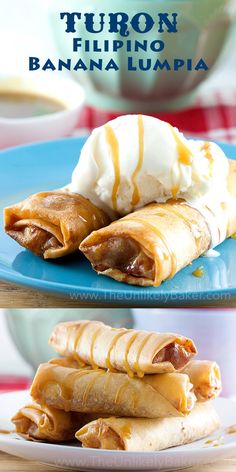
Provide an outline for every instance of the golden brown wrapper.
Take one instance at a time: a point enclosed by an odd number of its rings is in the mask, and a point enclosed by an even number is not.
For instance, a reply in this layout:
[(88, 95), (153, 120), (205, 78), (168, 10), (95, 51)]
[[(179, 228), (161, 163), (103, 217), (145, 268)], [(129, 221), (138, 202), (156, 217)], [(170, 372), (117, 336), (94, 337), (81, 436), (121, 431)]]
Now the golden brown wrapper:
[(98, 321), (83, 320), (76, 322), (66, 322), (56, 325), (49, 340), (49, 344), (60, 354), (77, 360), (81, 366), (88, 365), (95, 366), (111, 370), (115, 369), (122, 372), (126, 372), (131, 376), (135, 373), (140, 377), (147, 374), (170, 372), (183, 368), (194, 356), (197, 352), (196, 348), (192, 340), (177, 334), (152, 332), (121, 328), (113, 328)]
[(101, 418), (93, 422), (86, 425), (76, 433), (76, 438), (82, 443), (83, 447), (88, 447), (100, 449), (151, 452), (161, 450), (171, 447), (187, 444), (205, 437), (214, 432), (219, 426), (220, 422), (217, 414), (211, 404), (207, 403), (198, 403), (187, 417), (178, 417), (154, 419), (132, 418)]
[[(219, 396), (222, 389), (221, 374), (219, 365), (215, 361), (201, 360), (191, 360), (180, 372), (188, 375), (189, 379), (193, 386), (193, 390), (196, 397), (199, 402), (212, 400)], [(71, 358), (62, 358), (64, 357), (50, 360), (49, 363), (51, 363), (67, 367), (80, 369), (81, 368), (80, 364), (75, 359)], [(87, 365), (83, 368), (88, 369), (93, 369)], [(144, 379), (148, 378), (145, 375)]]
[(147, 375), (142, 379), (129, 377), (122, 373), (113, 373), (102, 370), (75, 369), (47, 363), (39, 366), (31, 388), (31, 395), (35, 401), (60, 410), (103, 415), (146, 417), (152, 418), (170, 416), (181, 416), (189, 413), (195, 404), (196, 398), (192, 390), (192, 386), (187, 375), (178, 373), (151, 375)]
[(195, 361), (190, 361), (188, 365), (181, 371), (189, 376), (190, 380), (194, 387), (194, 392), (199, 402), (200, 401), (206, 401), (211, 400), (215, 398), (220, 394), (222, 389), (221, 376), (219, 365), (215, 362), (206, 360), (193, 360)]
[(83, 415), (76, 413), (66, 412), (50, 407), (44, 406), (32, 401), (24, 406), (13, 416), (12, 421), (16, 427), (16, 432), (31, 440), (35, 440), (55, 442), (61, 442), (73, 440), (76, 430), (87, 422), (89, 417), (85, 417), (83, 422)]
[(4, 209), (5, 229), (6, 233), (24, 247), (30, 250), (37, 255), (46, 258), (58, 258), (77, 251), (82, 240), (93, 231), (109, 224), (110, 220), (108, 216), (89, 201), (80, 195), (61, 190), (57, 190), (49, 192), (41, 192), (31, 196), (25, 200), (9, 207)]
[[(197, 209), (193, 208), (183, 201), (177, 201), (173, 200), (165, 203), (153, 203), (124, 217), (97, 231), (91, 233), (80, 245), (80, 249), (90, 261), (94, 269), (100, 274), (109, 276), (121, 282), (144, 286), (158, 286), (164, 281), (171, 278), (180, 270), (185, 267), (208, 250), (211, 244), (211, 236), (207, 222), (204, 217)], [(227, 238), (236, 232), (236, 198), (235, 205), (230, 205), (225, 209), (228, 220)], [(230, 169), (228, 183), (229, 191), (232, 197), (236, 197), (236, 165), (235, 161), (230, 161)]]
[(211, 238), (207, 224), (203, 216), (195, 209), (183, 202), (174, 202), (151, 204), (116, 221), (105, 228), (91, 233), (80, 245), (80, 249), (89, 260), (96, 271), (100, 274), (109, 276), (121, 282), (144, 286), (158, 286), (164, 281), (172, 277), (180, 270), (209, 249)]

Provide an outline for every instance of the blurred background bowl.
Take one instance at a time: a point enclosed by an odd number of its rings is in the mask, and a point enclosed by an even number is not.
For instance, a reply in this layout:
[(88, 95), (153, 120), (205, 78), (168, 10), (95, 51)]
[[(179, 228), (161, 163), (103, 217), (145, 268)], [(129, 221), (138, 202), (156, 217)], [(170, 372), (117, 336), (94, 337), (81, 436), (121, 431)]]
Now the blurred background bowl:
[(0, 94), (27, 94), (41, 96), (62, 104), (63, 110), (56, 112), (39, 116), (34, 116), (26, 118), (5, 118), (0, 116), (0, 148), (34, 142), (60, 138), (68, 135), (75, 129), (84, 100), (85, 96), (83, 89), (78, 83), (68, 78), (63, 78), (56, 76), (47, 76), (46, 81), (43, 76), (38, 75), (31, 78), (27, 76), (16, 77), (12, 76), (0, 76)]
[(95, 320), (99, 320), (114, 327), (132, 327), (132, 315), (130, 310), (126, 309), (88, 309), (16, 309), (6, 310), (5, 315), (5, 319), (12, 339), (19, 352), (26, 362), (32, 367), (35, 372), (39, 364), (45, 362), (51, 358), (58, 356), (48, 344), (49, 337), (55, 325), (60, 322), (65, 321), (81, 320), (86, 319)]
[[(142, 51), (130, 53), (120, 48), (118, 52), (97, 53), (97, 52), (84, 53), (82, 49), (77, 53), (72, 53), (72, 34), (65, 34), (65, 21), (58, 21), (60, 11), (65, 11), (62, 0), (58, 0), (57, 5), (53, 4), (50, 15), (53, 32), (62, 58), (72, 58), (75, 64), (79, 57), (87, 63), (90, 58), (96, 60), (101, 57), (107, 62), (112, 57), (119, 66), (119, 71), (85, 71), (74, 72), (74, 76), (85, 86), (88, 104), (99, 108), (126, 112), (137, 111), (162, 111), (182, 108), (189, 104), (194, 98), (198, 85), (206, 79), (213, 69), (230, 35), (235, 17), (236, 4), (234, 0), (129, 0), (125, 2), (121, 0), (104, 0), (100, 2), (93, 0), (80, 1), (78, 8), (78, 0), (67, 0), (67, 11), (72, 11), (104, 13), (123, 11), (129, 14), (130, 18), (138, 12), (144, 11), (156, 19), (159, 12), (178, 13), (178, 30), (182, 33), (158, 33), (155, 26), (149, 33), (139, 34), (130, 29), (130, 35), (126, 38), (121, 38), (118, 34), (108, 33), (108, 24), (103, 32), (95, 35), (87, 32), (81, 19), (78, 23), (77, 30), (73, 37), (99, 41), (119, 39), (140, 40), (146, 39), (150, 42), (159, 39), (163, 40), (165, 44), (164, 50), (160, 53), (154, 52), (146, 53)], [(178, 74), (174, 71), (127, 71), (127, 56), (132, 56), (135, 62), (139, 59), (147, 57), (151, 58), (153, 63), (157, 58), (162, 62), (165, 58), (172, 64), (174, 58), (193, 59), (193, 64), (202, 57), (209, 66), (209, 71), (194, 71), (190, 72), (185, 69), (179, 69)], [(96, 20), (95, 28), (99, 29), (99, 25)]]

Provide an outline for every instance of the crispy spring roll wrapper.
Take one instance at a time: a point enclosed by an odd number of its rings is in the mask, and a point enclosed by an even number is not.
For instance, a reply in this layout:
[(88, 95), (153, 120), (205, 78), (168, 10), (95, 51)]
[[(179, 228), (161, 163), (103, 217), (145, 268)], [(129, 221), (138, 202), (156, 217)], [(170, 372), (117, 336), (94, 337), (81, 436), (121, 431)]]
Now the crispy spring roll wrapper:
[[(211, 245), (211, 236), (207, 222), (203, 215), (197, 209), (193, 208), (183, 201), (177, 201), (173, 200), (166, 203), (153, 203), (118, 220), (106, 227), (90, 234), (80, 245), (80, 249), (90, 261), (93, 267), (98, 273), (109, 276), (119, 281), (142, 286), (158, 286), (164, 281), (171, 278), (180, 270), (207, 251)], [(225, 208), (228, 223), (227, 238), (236, 232), (236, 198), (234, 203)], [(228, 183), (229, 192), (232, 197), (236, 197), (236, 165), (235, 161), (230, 161), (230, 169)]]
[(206, 401), (211, 400), (215, 398), (220, 394), (222, 389), (221, 376), (219, 365), (216, 362), (204, 360), (193, 360), (181, 371), (189, 376), (190, 380), (194, 387), (194, 392), (199, 402), (200, 401)]
[(141, 377), (145, 374), (149, 374), (171, 372), (183, 368), (193, 357), (197, 352), (196, 348), (192, 340), (176, 334), (170, 333), (160, 333), (121, 328), (113, 328), (98, 321), (91, 321), (86, 320), (75, 322), (67, 322), (56, 325), (49, 340), (49, 344), (60, 354), (67, 357), (73, 358), (79, 362), (82, 368), (85, 364), (95, 367), (99, 367), (111, 370), (116, 370), (127, 373), (131, 376), (135, 374)]
[(183, 445), (205, 437), (214, 432), (220, 426), (219, 418), (213, 407), (208, 403), (198, 403), (187, 417), (182, 418), (178, 417), (157, 419), (125, 418), (117, 418), (113, 417), (105, 419), (103, 418), (97, 420), (86, 425), (75, 434), (76, 438), (82, 443), (83, 447), (103, 449), (151, 452), (165, 449), (170, 447)]
[[(220, 395), (222, 388), (221, 375), (219, 366), (216, 362), (212, 361), (204, 360), (193, 360), (188, 363), (186, 367), (179, 372), (184, 373), (189, 377), (190, 381), (193, 385), (193, 389), (196, 397), (198, 401), (208, 401), (213, 399)], [(48, 361), (51, 363), (59, 365), (66, 367), (77, 368), (77, 369), (81, 368), (79, 363), (74, 359), (70, 358), (58, 358)], [(92, 367), (87, 366), (83, 368), (92, 369)]]
[(78, 426), (80, 427), (85, 424), (89, 417), (88, 415), (81, 415), (77, 413), (66, 412), (52, 408), (53, 407), (42, 406), (36, 402), (32, 402), (21, 408), (12, 419), (16, 429), (16, 432), (31, 440), (37, 440), (55, 442), (62, 442), (74, 439), (75, 432), (78, 430)]
[(172, 277), (180, 270), (209, 249), (211, 241), (210, 233), (204, 217), (195, 209), (183, 202), (174, 202), (151, 204), (116, 221), (105, 228), (91, 233), (80, 245), (80, 249), (89, 260), (96, 271), (101, 274), (109, 276), (119, 281), (142, 286), (158, 286), (164, 281)]
[(170, 416), (182, 416), (188, 414), (194, 406), (196, 398), (192, 390), (192, 386), (187, 375), (178, 373), (151, 375), (147, 375), (142, 379), (129, 377), (122, 373), (113, 373), (102, 370), (73, 369), (52, 364), (42, 364), (38, 369), (31, 388), (31, 394), (33, 399), (41, 404), (45, 404), (50, 407), (66, 411), (73, 411), (85, 413), (94, 413), (102, 415), (109, 415), (143, 417), (152, 418)]
[(94, 206), (91, 202), (80, 195), (61, 190), (47, 192), (41, 192), (31, 196), (19, 203), (6, 208), (4, 212), (5, 226), (6, 233), (24, 247), (30, 250), (37, 255), (46, 258), (58, 258), (77, 251), (82, 240), (93, 231), (107, 225), (110, 221), (107, 215), (101, 210)]

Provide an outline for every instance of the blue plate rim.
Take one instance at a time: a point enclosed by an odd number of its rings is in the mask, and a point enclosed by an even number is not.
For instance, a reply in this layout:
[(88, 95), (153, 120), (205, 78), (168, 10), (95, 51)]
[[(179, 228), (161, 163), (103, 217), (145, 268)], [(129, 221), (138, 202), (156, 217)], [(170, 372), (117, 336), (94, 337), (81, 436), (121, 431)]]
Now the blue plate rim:
[[(97, 289), (92, 287), (89, 288), (78, 285), (75, 286), (71, 285), (69, 287), (62, 283), (50, 281), (46, 281), (25, 276), (21, 274), (20, 278), (26, 282), (24, 284), (19, 282), (17, 275), (9, 273), (6, 271), (0, 267), (0, 274), (5, 273), (4, 281), (13, 282), (19, 285), (26, 286), (30, 288), (38, 289), (40, 288), (45, 291), (52, 293), (56, 293), (70, 296), (69, 295), (73, 292), (83, 292), (83, 294), (91, 294), (91, 293), (100, 295), (102, 300), (109, 298), (105, 294), (112, 294), (114, 290), (106, 288), (101, 288)], [(218, 295), (222, 293), (232, 296), (236, 296), (236, 287), (230, 287), (228, 288), (221, 289), (203, 290), (194, 292), (194, 297), (198, 298), (200, 299), (195, 301), (205, 301), (201, 299), (202, 295), (206, 296), (204, 297)], [(154, 301), (159, 298), (163, 300), (165, 292), (158, 292), (158, 288), (148, 287), (136, 287), (136, 291), (130, 284), (130, 288), (128, 293), (133, 295), (135, 301), (135, 294), (142, 292), (145, 293), (146, 289), (151, 289), (155, 290), (156, 297), (152, 297)], [(176, 296), (182, 296), (185, 292), (182, 293), (172, 290), (167, 295)], [(117, 293), (122, 293), (122, 282), (121, 284), (121, 289)], [(106, 276), (99, 275), (98, 276), (104, 277)], [(55, 290), (51, 289), (55, 286)], [(186, 292), (187, 293), (193, 293), (191, 292)]]

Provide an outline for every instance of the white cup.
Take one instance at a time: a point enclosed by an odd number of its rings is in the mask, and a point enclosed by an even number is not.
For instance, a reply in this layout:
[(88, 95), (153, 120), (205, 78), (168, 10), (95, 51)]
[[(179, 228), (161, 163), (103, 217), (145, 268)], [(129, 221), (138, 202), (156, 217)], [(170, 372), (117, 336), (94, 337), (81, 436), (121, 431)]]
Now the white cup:
[(10, 118), (0, 117), (0, 148), (9, 147), (37, 141), (43, 141), (60, 138), (68, 135), (75, 129), (84, 100), (84, 92), (81, 86), (76, 82), (69, 78), (63, 78), (56, 76), (46, 78), (39, 76), (32, 78), (27, 77), (0, 76), (0, 93), (29, 93), (44, 96), (60, 102), (64, 106), (63, 110), (53, 113), (45, 115), (26, 118)]

